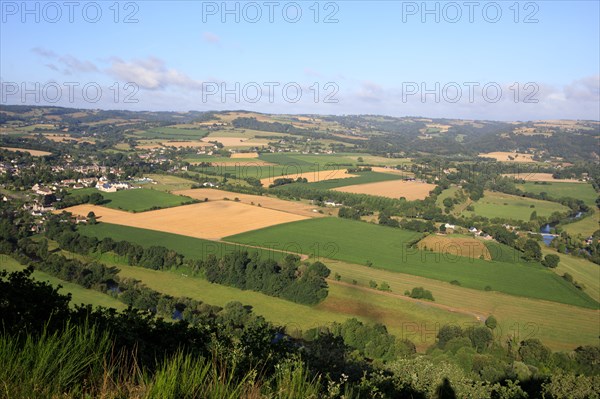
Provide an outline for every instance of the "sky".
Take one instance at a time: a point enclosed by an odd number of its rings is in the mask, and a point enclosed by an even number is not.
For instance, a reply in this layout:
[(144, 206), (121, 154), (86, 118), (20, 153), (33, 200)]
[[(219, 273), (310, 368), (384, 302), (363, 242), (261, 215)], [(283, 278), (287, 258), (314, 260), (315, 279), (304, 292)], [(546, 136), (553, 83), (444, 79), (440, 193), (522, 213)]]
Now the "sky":
[(0, 1), (0, 103), (7, 104), (52, 105), (85, 108), (167, 111), (248, 110), (267, 113), (308, 114), (370, 114), (499, 120), (578, 119), (600, 120), (600, 1), (430, 1), (167, 1)]

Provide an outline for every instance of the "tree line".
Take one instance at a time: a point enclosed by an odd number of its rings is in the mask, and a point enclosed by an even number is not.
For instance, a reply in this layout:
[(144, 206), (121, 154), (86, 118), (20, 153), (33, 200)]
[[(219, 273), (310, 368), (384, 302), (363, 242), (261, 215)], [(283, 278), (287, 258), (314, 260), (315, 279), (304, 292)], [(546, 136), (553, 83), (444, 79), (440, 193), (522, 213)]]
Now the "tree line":
[(213, 255), (204, 260), (198, 259), (187, 259), (181, 254), (162, 246), (152, 246), (146, 247), (126, 241), (116, 241), (109, 237), (99, 240), (94, 237), (85, 236), (74, 230), (73, 224), (61, 222), (62, 216), (52, 216), (46, 223), (46, 236), (58, 242), (61, 247), (69, 251), (86, 255), (94, 253), (105, 253), (112, 252), (124, 258), (129, 265), (143, 267), (155, 270), (167, 270), (185, 265), (197, 273), (202, 274), (211, 282), (264, 293), (271, 296), (281, 297), (294, 302), (306, 304), (315, 304), (327, 297), (327, 284), (325, 280), (330, 272), (322, 262), (302, 263), (299, 257), (290, 255), (277, 262), (271, 259), (261, 259), (257, 252), (236, 251), (235, 253), (226, 255), (219, 259)]

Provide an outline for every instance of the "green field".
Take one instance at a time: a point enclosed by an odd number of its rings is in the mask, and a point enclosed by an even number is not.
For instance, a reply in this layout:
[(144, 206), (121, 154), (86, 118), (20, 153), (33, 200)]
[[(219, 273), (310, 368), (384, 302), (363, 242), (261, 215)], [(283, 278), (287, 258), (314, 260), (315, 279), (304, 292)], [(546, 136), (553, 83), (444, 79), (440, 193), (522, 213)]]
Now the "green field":
[[(119, 310), (127, 308), (125, 304), (110, 296), (94, 290), (84, 288), (76, 284), (64, 281), (41, 271), (35, 270), (32, 276), (37, 280), (46, 281), (56, 287), (61, 284), (62, 288), (58, 291), (62, 294), (72, 293), (72, 298), (71, 305), (86, 304), (90, 304), (97, 306), (111, 307)], [(10, 272), (23, 270), (25, 267), (13, 259), (4, 255), (0, 255), (0, 269), (4, 269)]]
[(176, 176), (170, 175), (149, 174), (145, 175), (145, 176), (154, 180), (156, 184), (146, 184), (145, 187), (160, 191), (169, 192), (180, 190), (190, 189), (196, 182)]
[[(263, 153), (259, 158), (265, 161), (282, 165), (291, 164), (305, 165), (308, 164), (316, 164), (322, 166), (332, 166), (337, 165), (341, 169), (351, 166), (364, 165), (393, 166), (410, 163), (410, 160), (406, 158), (388, 158), (362, 153), (315, 154), (281, 153)], [(358, 162), (358, 158), (362, 158), (363, 162)]]
[(194, 155), (184, 159), (184, 161), (192, 163), (198, 163), (203, 162), (207, 163), (224, 164), (238, 164), (242, 165), (247, 164), (251, 164), (258, 159), (256, 158), (235, 158), (219, 156), (201, 155)]
[(563, 230), (574, 236), (580, 235), (583, 237), (588, 237), (593, 234), (596, 230), (600, 229), (600, 216), (598, 210), (591, 215), (586, 217), (581, 220), (572, 223), (566, 224), (560, 226)]
[(518, 184), (517, 187), (523, 191), (531, 193), (538, 194), (545, 192), (551, 197), (557, 199), (564, 197), (569, 197), (583, 200), (589, 207), (594, 208), (596, 207), (595, 202), (598, 195), (593, 188), (591, 184), (584, 183), (564, 182), (553, 182), (545, 184), (536, 184), (533, 182), (528, 182), (524, 184)]
[(88, 236), (93, 236), (99, 239), (109, 237), (116, 241), (120, 241), (124, 240), (138, 244), (143, 247), (158, 246), (163, 246), (173, 250), (189, 258), (196, 259), (204, 259), (211, 254), (221, 257), (228, 253), (232, 253), (241, 250), (246, 250), (249, 252), (257, 252), (265, 259), (271, 257), (278, 260), (285, 253), (259, 248), (250, 248), (235, 244), (206, 240), (180, 235), (107, 223), (99, 223), (95, 225), (79, 225), (78, 230), (80, 233)]
[(352, 177), (348, 178), (327, 180), (312, 183), (308, 183), (309, 186), (318, 189), (330, 189), (347, 186), (354, 185), (387, 181), (398, 180), (404, 178), (399, 174), (384, 173), (372, 172), (362, 172), (358, 173), (352, 173), (358, 175), (357, 177)]
[[(323, 260), (332, 271), (341, 275), (341, 281), (347, 284), (356, 281), (358, 287), (368, 287), (371, 279), (380, 284), (383, 280), (389, 284), (392, 294), (400, 294), (415, 287), (422, 286), (432, 291), (436, 304), (450, 306), (448, 314), (457, 315), (462, 312), (480, 315), (481, 321), (492, 313), (498, 320), (498, 327), (493, 331), (498, 342), (505, 343), (508, 335), (516, 335), (518, 340), (530, 338), (540, 338), (544, 344), (556, 350), (571, 350), (577, 346), (586, 344), (595, 345), (598, 341), (598, 325), (600, 325), (600, 313), (596, 310), (504, 294), (499, 292), (488, 292), (456, 286), (445, 282), (428, 279), (421, 277), (362, 266), (339, 261)], [(436, 327), (437, 319), (431, 319), (421, 326), (421, 335)], [(365, 291), (353, 290), (353, 298), (345, 299), (350, 303), (363, 297)], [(383, 320), (386, 325), (394, 325), (394, 316), (389, 320), (383, 316)], [(368, 300), (375, 304), (381, 301), (374, 295)], [(402, 332), (417, 343), (414, 338), (407, 334), (407, 327)], [(383, 296), (389, 295), (379, 291), (370, 291)], [(331, 288), (336, 287), (332, 282)]]
[(436, 205), (443, 208), (443, 200), (447, 198), (453, 198), (455, 195), (459, 190), (459, 188), (455, 186), (452, 186), (442, 191), (438, 196), (436, 200)]
[(596, 308), (598, 303), (555, 274), (545, 269), (539, 264), (523, 264), (464, 258), (408, 248), (404, 245), (419, 236), (417, 233), (355, 221), (337, 218), (322, 218), (284, 224), (228, 237), (224, 240), (250, 245), (265, 246), (295, 247), (297, 252), (364, 265), (370, 260), (374, 267), (445, 281), (459, 280), (462, 286), (481, 290), (490, 285), (493, 290), (515, 295), (548, 300), (585, 307)]
[(171, 126), (159, 127), (147, 130), (148, 131), (139, 131), (135, 133), (137, 136), (141, 136), (145, 139), (160, 139), (183, 140), (198, 140), (206, 136), (209, 132), (205, 129), (183, 128)]
[(565, 273), (568, 273), (572, 275), (575, 281), (584, 284), (586, 293), (594, 299), (600, 302), (600, 266), (585, 259), (559, 253), (553, 249), (544, 246), (542, 249), (543, 254), (556, 254), (560, 257), (560, 261), (558, 267), (552, 270), (561, 276)]
[(173, 207), (188, 203), (193, 200), (187, 197), (170, 194), (162, 191), (144, 188), (139, 189), (123, 190), (112, 193), (101, 192), (94, 188), (89, 188), (85, 189), (75, 190), (70, 191), (73, 196), (87, 194), (100, 193), (107, 202), (102, 205), (106, 207), (133, 212), (141, 212), (153, 209)]
[(463, 215), (472, 216), (477, 215), (489, 218), (504, 218), (518, 220), (529, 221), (532, 212), (535, 210), (538, 216), (550, 216), (554, 211), (565, 212), (570, 209), (557, 203), (522, 197), (496, 192), (485, 191), (484, 197), (473, 203), (474, 211), (463, 211)]
[[(359, 288), (330, 284), (328, 297), (322, 302), (315, 306), (302, 305), (256, 292), (211, 283), (199, 277), (189, 277), (177, 270), (169, 271), (158, 271), (126, 265), (118, 261), (112, 262), (104, 255), (98, 260), (106, 264), (116, 266), (122, 271), (118, 274), (122, 278), (133, 278), (141, 281), (150, 288), (171, 296), (185, 296), (205, 302), (212, 305), (222, 306), (232, 301), (239, 301), (245, 305), (250, 305), (255, 313), (276, 324), (286, 326), (290, 334), (299, 329), (303, 330), (327, 325), (334, 322), (342, 322), (348, 318), (355, 317), (363, 321), (385, 323), (391, 333), (401, 336), (406, 333), (405, 328), (407, 324), (435, 328), (436, 324), (441, 325), (449, 323), (473, 323), (476, 319), (468, 315), (453, 313), (420, 303), (409, 302), (400, 297), (381, 295), (379, 291), (371, 290), (365, 291)], [(430, 335), (421, 340), (419, 336), (410, 337), (421, 350), (434, 342), (434, 335)]]
[(495, 241), (483, 241), (494, 261), (513, 263), (523, 263), (528, 264), (521, 257), (522, 253), (517, 250), (508, 246)]

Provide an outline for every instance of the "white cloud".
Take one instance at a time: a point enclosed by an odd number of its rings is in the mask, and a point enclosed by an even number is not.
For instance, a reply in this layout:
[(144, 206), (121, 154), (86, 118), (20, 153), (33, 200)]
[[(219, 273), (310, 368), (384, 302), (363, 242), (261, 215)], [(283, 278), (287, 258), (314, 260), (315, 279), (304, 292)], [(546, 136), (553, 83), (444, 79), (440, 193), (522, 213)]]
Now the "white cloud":
[(121, 80), (136, 83), (139, 87), (151, 90), (163, 89), (170, 86), (174, 86), (186, 89), (200, 89), (203, 83), (193, 79), (184, 73), (172, 68), (168, 68), (163, 60), (155, 57), (149, 57), (145, 59), (138, 59), (131, 61), (125, 61), (119, 58), (114, 58), (110, 67), (107, 71), (109, 74)]

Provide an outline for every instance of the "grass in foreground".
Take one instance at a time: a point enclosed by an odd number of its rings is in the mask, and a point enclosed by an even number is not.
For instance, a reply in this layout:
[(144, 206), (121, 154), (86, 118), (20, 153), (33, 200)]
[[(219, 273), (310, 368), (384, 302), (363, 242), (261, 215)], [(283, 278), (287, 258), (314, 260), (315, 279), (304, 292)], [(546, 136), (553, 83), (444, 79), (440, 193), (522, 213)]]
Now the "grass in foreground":
[(272, 376), (266, 376), (258, 369), (252, 369), (239, 378), (234, 378), (236, 371), (235, 363), (227, 360), (227, 355), (216, 350), (213, 359), (201, 357), (180, 351), (164, 359), (158, 360), (158, 369), (151, 373), (136, 362), (132, 353), (113, 354), (110, 335), (94, 325), (67, 326), (63, 331), (52, 333), (44, 332), (39, 336), (28, 335), (25, 341), (9, 335), (0, 335), (0, 380), (2, 384), (2, 394), (9, 398), (78, 398), (87, 397), (110, 398), (128, 397), (133, 398), (204, 398), (225, 399), (269, 397), (290, 398), (316, 398), (320, 390), (320, 377), (311, 378), (302, 362), (288, 362), (280, 365)]

